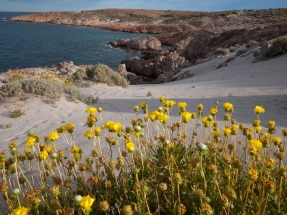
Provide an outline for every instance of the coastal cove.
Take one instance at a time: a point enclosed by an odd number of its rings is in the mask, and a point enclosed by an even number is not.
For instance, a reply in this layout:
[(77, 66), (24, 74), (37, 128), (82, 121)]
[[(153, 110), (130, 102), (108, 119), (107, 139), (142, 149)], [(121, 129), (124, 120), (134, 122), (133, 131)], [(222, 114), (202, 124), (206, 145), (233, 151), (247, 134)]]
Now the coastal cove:
[(9, 69), (19, 68), (42, 67), (53, 65), (65, 61), (72, 61), (77, 65), (85, 65), (102, 63), (107, 65), (115, 70), (122, 60), (131, 56), (140, 56), (139, 52), (128, 52), (119, 48), (112, 48), (107, 42), (124, 38), (130, 38), (147, 36), (149, 34), (138, 34), (132, 33), (114, 32), (93, 27), (74, 26), (64, 25), (55, 25), (48, 23), (34, 23), (12, 22), (6, 20), (8, 17), (23, 15), (30, 13), (12, 12), (0, 12), (0, 60), (0, 73), (7, 71)]

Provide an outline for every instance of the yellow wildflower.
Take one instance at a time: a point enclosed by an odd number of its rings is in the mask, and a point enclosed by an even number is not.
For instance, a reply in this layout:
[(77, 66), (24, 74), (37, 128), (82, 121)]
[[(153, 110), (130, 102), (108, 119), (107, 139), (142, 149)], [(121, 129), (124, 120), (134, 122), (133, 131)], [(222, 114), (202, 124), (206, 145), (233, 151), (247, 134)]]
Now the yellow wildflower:
[(48, 140), (50, 141), (54, 141), (58, 139), (59, 137), (58, 133), (55, 131), (53, 132), (51, 132), (47, 137)]
[(81, 148), (77, 146), (74, 146), (72, 147), (70, 153), (71, 151), (71, 154), (81, 153), (82, 152)]
[(202, 104), (198, 104), (197, 106), (198, 110), (203, 110), (204, 106)]
[(86, 137), (89, 139), (92, 139), (93, 137), (93, 132), (90, 130), (89, 130), (85, 132), (84, 135)]
[(162, 102), (162, 105), (165, 107), (172, 107), (177, 103), (175, 101), (171, 100), (166, 100)]
[(274, 158), (268, 158), (265, 162), (266, 167), (270, 167), (269, 168), (275, 165), (275, 162)]
[(75, 127), (76, 126), (72, 123), (67, 123), (65, 126), (65, 130), (67, 130), (67, 132), (72, 133), (73, 133), (73, 131)]
[(231, 130), (230, 128), (225, 128), (223, 129), (224, 135), (225, 136), (227, 137), (229, 134), (230, 136)]
[(126, 147), (128, 150), (128, 151), (132, 153), (134, 150), (135, 149), (134, 144), (134, 143), (130, 141), (126, 143)]
[(231, 135), (237, 135), (237, 130), (238, 132), (239, 126), (237, 125), (232, 125), (231, 128)]
[(281, 142), (281, 138), (279, 137), (274, 137), (272, 140), (272, 141), (274, 144), (275, 145), (279, 145)]
[(269, 120), (268, 124), (269, 126), (274, 127), (276, 124), (274, 120)]
[(31, 209), (21, 206), (19, 206), (19, 207), (13, 210), (9, 215), (28, 215), (28, 213), (30, 210)]
[(205, 127), (209, 127), (213, 122), (213, 120), (212, 116), (207, 116), (202, 118), (202, 123), (203, 123)]
[(48, 157), (48, 152), (46, 151), (41, 151), (39, 154), (39, 159), (42, 160), (46, 160)]
[(93, 115), (97, 112), (97, 109), (94, 107), (89, 107), (85, 112), (92, 116)]
[(178, 108), (182, 109), (186, 108), (187, 104), (186, 102), (179, 102), (178, 104)]
[(218, 131), (213, 131), (212, 134), (215, 139), (219, 138), (221, 135), (222, 134)]
[(256, 114), (260, 114), (265, 112), (265, 109), (261, 106), (255, 106), (254, 111)]
[(260, 125), (261, 121), (259, 120), (254, 120), (253, 122), (253, 126), (256, 127), (258, 127)]
[(270, 133), (264, 133), (264, 135), (265, 139), (269, 139), (271, 137)]
[(258, 140), (252, 139), (248, 141), (250, 142), (249, 143), (252, 149), (257, 152), (258, 151), (260, 150), (262, 146), (262, 142)]
[(156, 120), (158, 113), (158, 111), (155, 111), (151, 112), (148, 116), (149, 119), (154, 122)]
[(159, 100), (161, 104), (164, 100), (164, 96), (160, 96), (159, 99)]
[(26, 141), (25, 144), (26, 147), (33, 147), (35, 142), (36, 142), (36, 138), (35, 138), (31, 136), (29, 136)]
[(91, 211), (91, 207), (93, 204), (95, 200), (95, 198), (91, 198), (90, 195), (89, 195), (82, 197), (82, 198), (80, 202), (80, 207), (81, 207), (83, 211), (87, 212)]
[(218, 110), (215, 108), (212, 107), (208, 110), (210, 111), (210, 115), (215, 116), (217, 114)]
[(58, 133), (64, 133), (66, 131), (65, 126), (60, 126), (60, 127), (56, 129)]
[(101, 128), (100, 127), (96, 127), (94, 128), (95, 136), (100, 136), (101, 134)]
[(223, 106), (226, 112), (233, 112), (234, 110), (233, 105), (231, 103), (227, 102), (223, 104)]
[(249, 169), (248, 171), (248, 175), (251, 180), (256, 180), (258, 177), (258, 171), (255, 169)]
[(182, 119), (184, 123), (189, 123), (187, 122), (191, 119), (192, 115), (190, 112), (182, 112), (181, 115)]
[(87, 118), (86, 125), (89, 125), (87, 126), (91, 127), (96, 124), (97, 120), (97, 117), (95, 116), (90, 116)]
[(46, 146), (45, 146), (43, 150), (44, 151), (48, 152), (49, 153), (55, 149), (55, 147), (50, 145)]

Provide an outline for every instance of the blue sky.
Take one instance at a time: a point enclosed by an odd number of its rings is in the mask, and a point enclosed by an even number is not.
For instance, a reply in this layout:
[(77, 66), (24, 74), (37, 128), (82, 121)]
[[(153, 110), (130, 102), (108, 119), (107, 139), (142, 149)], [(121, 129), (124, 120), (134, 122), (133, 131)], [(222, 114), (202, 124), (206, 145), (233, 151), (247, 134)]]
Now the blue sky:
[(59, 11), (77, 11), (98, 9), (109, 8), (123, 8), (142, 9), (175, 10), (204, 11), (217, 11), (239, 9), (255, 9), (278, 8), (287, 8), (287, 0), (0, 0), (0, 11), (30, 12)]

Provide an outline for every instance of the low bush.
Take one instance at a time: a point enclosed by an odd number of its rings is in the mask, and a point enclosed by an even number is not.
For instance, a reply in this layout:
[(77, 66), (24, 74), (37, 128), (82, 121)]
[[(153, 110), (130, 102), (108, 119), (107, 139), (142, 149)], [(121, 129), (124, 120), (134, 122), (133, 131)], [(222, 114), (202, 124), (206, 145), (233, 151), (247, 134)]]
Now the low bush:
[(247, 53), (248, 50), (246, 49), (241, 49), (239, 50), (238, 50), (235, 56), (237, 57), (242, 55), (243, 54)]
[(257, 57), (262, 53), (258, 50), (257, 50), (253, 52), (253, 56), (256, 57)]
[[(287, 214), (287, 206), (284, 202), (287, 197), (287, 170), (285, 160), (287, 128), (282, 130), (282, 137), (276, 134), (276, 122), (270, 119), (268, 127), (264, 132), (261, 126), (260, 115), (266, 111), (260, 106), (254, 107), (255, 119), (250, 127), (235, 122), (233, 105), (227, 102), (220, 108), (217, 101), (206, 113), (202, 104), (197, 104), (197, 113), (188, 111), (186, 102), (177, 103), (179, 116), (173, 123), (170, 111), (176, 103), (172, 100), (166, 100), (161, 95), (159, 109), (149, 112), (147, 103), (143, 102), (138, 106), (134, 106), (135, 116), (130, 125), (123, 126), (120, 122), (108, 121), (97, 122), (97, 118), (102, 119), (100, 108), (91, 107), (87, 109), (86, 131), (84, 135), (91, 143), (91, 147), (81, 148), (78, 142), (73, 139), (76, 129), (73, 123), (62, 125), (43, 138), (32, 132), (28, 134), (24, 149), (21, 153), (15, 140), (8, 144), (8, 153), (0, 151), (0, 166), (2, 170), (0, 181), (0, 191), (3, 195), (1, 206), (3, 214), (9, 213), (25, 215), (30, 214), (91, 214), (122, 214), (126, 215), (139, 214), (200, 214), (204, 215), (219, 214)], [(220, 126), (217, 120), (217, 114), (220, 109), (224, 112), (224, 125)]]
[(284, 37), (281, 37), (273, 41), (271, 47), (270, 46), (269, 56), (272, 57), (273, 57), (284, 54), (287, 52), (287, 36), (282, 36)]
[(42, 96), (44, 100), (50, 103), (54, 103), (64, 94), (73, 101), (77, 101), (77, 100), (81, 101), (85, 103), (93, 103), (97, 100), (91, 96), (83, 94), (79, 89), (74, 86), (68, 85), (61, 82), (52, 82), (48, 80), (44, 79), (30, 79), (28, 80), (24, 80), (17, 82), (12, 82), (8, 83), (0, 88), (0, 101), (5, 101), (14, 97), (21, 96), (24, 94), (30, 94)]
[(81, 81), (86, 77), (87, 77), (85, 69), (78, 69), (74, 74), (73, 72), (72, 79), (75, 81)]
[(214, 53), (216, 55), (223, 55), (224, 56), (229, 54), (229, 52), (230, 54), (229, 49), (227, 49), (219, 48), (215, 50)]
[(95, 82), (104, 83), (108, 84), (110, 86), (114, 86), (114, 85), (123, 87), (127, 87), (129, 86), (129, 82), (122, 76), (118, 73), (114, 71), (109, 67), (103, 64), (96, 64), (98, 65), (90, 66), (86, 67), (86, 73), (88, 78)]
[(246, 48), (249, 48), (256, 45), (260, 45), (258, 44), (260, 43), (254, 40), (251, 40), (246, 43)]

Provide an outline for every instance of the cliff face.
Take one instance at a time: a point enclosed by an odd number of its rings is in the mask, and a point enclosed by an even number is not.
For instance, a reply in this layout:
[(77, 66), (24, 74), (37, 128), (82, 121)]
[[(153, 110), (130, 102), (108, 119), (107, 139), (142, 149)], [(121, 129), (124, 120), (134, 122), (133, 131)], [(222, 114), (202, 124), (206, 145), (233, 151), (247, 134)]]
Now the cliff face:
[(111, 9), (84, 11), (79, 13), (75, 12), (48, 12), (15, 17), (9, 19), (12, 21), (35, 22), (47, 22), (57, 24), (78, 25), (99, 27), (110, 30), (117, 31), (122, 31), (138, 33), (147, 33), (158, 34), (176, 32), (181, 32), (195, 30), (202, 30), (202, 29), (214, 32), (221, 32), (233, 29), (252, 28), (256, 26), (263, 26), (273, 24), (278, 24), (287, 21), (287, 11), (286, 7), (281, 9), (253, 10), (238, 10), (218, 12), (202, 12), (180, 11), (139, 10), (123, 9)]

